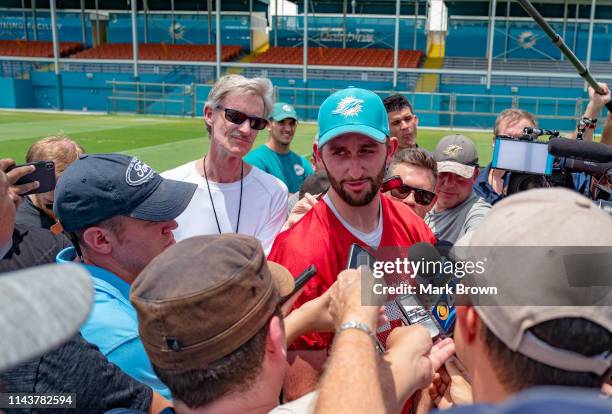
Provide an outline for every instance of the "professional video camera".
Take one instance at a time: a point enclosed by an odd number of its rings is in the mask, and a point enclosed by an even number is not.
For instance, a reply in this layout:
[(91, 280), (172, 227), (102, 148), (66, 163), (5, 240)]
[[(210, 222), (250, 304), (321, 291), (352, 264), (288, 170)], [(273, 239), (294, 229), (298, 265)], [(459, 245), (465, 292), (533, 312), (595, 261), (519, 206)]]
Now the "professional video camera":
[[(562, 186), (574, 189), (595, 201), (603, 209), (612, 213), (612, 147), (598, 143), (565, 138), (561, 137), (558, 131), (526, 127), (521, 137), (515, 138), (500, 136), (496, 137), (492, 163), (492, 167), (512, 171), (508, 188), (509, 195), (517, 192), (539, 187)], [(577, 189), (578, 180), (584, 181), (588, 180)], [(549, 136), (547, 141), (537, 139), (542, 136)]]

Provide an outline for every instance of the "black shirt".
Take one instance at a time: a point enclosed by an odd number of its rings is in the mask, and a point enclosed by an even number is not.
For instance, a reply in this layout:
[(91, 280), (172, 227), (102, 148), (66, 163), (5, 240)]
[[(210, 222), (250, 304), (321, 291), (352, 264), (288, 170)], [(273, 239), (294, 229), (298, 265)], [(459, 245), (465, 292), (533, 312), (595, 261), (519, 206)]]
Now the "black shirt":
[(47, 215), (47, 214), (33, 204), (29, 196), (25, 196), (17, 211), (16, 218), (16, 223), (26, 225), (43, 228), (48, 230), (56, 222)]
[(4, 393), (44, 393), (49, 394), (76, 393), (76, 409), (41, 409), (7, 410), (7, 413), (36, 413), (47, 414), (63, 412), (86, 413), (102, 413), (115, 408), (127, 408), (147, 413), (152, 401), (152, 389), (128, 376), (100, 353), (96, 346), (85, 341), (78, 333), (69, 342), (37, 359), (28, 362), (0, 374)]
[(26, 268), (45, 264), (54, 263), (57, 253), (67, 247), (72, 245), (64, 235), (54, 235), (51, 231), (36, 227), (21, 225), (15, 225), (12, 238), (12, 247), (3, 258), (0, 258), (0, 273), (5, 272), (18, 270)]

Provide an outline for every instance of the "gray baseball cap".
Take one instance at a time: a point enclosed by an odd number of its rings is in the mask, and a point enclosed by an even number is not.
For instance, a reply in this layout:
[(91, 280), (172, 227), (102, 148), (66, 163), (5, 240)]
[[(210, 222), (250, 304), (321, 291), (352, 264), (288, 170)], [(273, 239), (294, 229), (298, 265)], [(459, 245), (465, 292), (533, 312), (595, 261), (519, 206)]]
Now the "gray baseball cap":
[(470, 178), (474, 175), (475, 168), (479, 166), (478, 161), (478, 154), (474, 142), (469, 138), (463, 135), (458, 134), (454, 134), (443, 137), (438, 143), (434, 152), (434, 158), (437, 163), (438, 173), (442, 173), (447, 172), (456, 174), (466, 178)]
[[(495, 205), (476, 230), (458, 240), (453, 249), (466, 257), (476, 252), (477, 256), (487, 258), (485, 279), (481, 285), (496, 286), (501, 293), (493, 296), (485, 303), (476, 301), (475, 309), (488, 328), (509, 348), (544, 364), (569, 371), (590, 372), (601, 375), (612, 366), (612, 352), (589, 357), (563, 349), (556, 348), (536, 337), (528, 329), (547, 321), (564, 318), (583, 318), (599, 325), (612, 333), (612, 217), (595, 206), (590, 200), (579, 194), (564, 188), (532, 189), (510, 196)], [(581, 268), (577, 270), (581, 280), (594, 278), (604, 283), (574, 285), (567, 279), (568, 272), (577, 262)], [(509, 246), (526, 246), (522, 255), (508, 261), (505, 253)], [(584, 263), (595, 260), (600, 262), (599, 266), (589, 266)], [(581, 254), (573, 254), (584, 249), (591, 253), (585, 257)], [(498, 305), (504, 303), (519, 304), (514, 306)], [(599, 271), (586, 270), (585, 266)]]
[(0, 372), (54, 349), (70, 339), (78, 330), (88, 315), (92, 305), (93, 289), (90, 275), (82, 266), (74, 264), (51, 264), (3, 274), (0, 278), (0, 297), (5, 299), (0, 301), (0, 336), (3, 340), (0, 349)]

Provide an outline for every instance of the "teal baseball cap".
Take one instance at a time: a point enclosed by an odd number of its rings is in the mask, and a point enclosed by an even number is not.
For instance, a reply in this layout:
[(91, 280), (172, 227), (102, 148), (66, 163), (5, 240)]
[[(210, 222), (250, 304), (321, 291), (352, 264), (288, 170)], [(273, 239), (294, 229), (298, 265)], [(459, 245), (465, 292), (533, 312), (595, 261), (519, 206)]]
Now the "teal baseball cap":
[(359, 88), (348, 88), (336, 92), (328, 97), (322, 104), (319, 110), (318, 119), (319, 141), (317, 146), (321, 147), (337, 136), (348, 133), (357, 133), (367, 136), (380, 143), (384, 143), (390, 134), (387, 112), (381, 99), (378, 95), (371, 91)]
[(290, 118), (298, 120), (297, 114), (293, 106), (289, 104), (282, 102), (278, 102), (274, 104), (269, 119), (276, 121), (281, 121), (285, 119)]

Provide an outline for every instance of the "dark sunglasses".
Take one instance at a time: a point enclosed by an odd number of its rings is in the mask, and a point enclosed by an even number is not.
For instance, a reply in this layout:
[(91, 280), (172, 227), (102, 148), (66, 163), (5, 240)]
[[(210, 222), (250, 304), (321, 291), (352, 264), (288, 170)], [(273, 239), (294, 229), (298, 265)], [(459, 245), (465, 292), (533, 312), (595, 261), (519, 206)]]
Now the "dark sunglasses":
[(235, 124), (240, 125), (244, 123), (248, 119), (251, 128), (257, 130), (262, 130), (268, 125), (269, 121), (263, 118), (251, 116), (244, 114), (244, 113), (234, 109), (224, 108), (219, 108), (224, 110), (226, 120)]
[(404, 199), (414, 192), (414, 196), (416, 203), (425, 206), (430, 205), (435, 197), (435, 193), (429, 191), (404, 184), (400, 176), (393, 176), (384, 181), (382, 188), (382, 192), (390, 192), (393, 197), (400, 199)]

